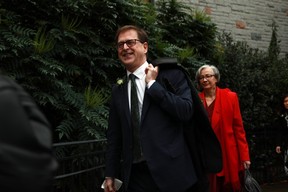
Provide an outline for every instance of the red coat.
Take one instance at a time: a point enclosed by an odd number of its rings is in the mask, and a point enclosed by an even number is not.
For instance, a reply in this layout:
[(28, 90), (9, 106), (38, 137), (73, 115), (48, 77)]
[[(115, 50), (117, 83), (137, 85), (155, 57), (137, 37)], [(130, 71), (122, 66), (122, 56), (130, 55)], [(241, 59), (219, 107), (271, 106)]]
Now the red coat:
[[(240, 182), (238, 173), (244, 169), (243, 161), (250, 161), (248, 144), (247, 143), (245, 131), (243, 125), (237, 94), (233, 92), (228, 89), (224, 89), (216, 88), (216, 96), (214, 108), (212, 115), (211, 124), (214, 131), (221, 145), (223, 161), (223, 168), (221, 172), (217, 173), (217, 176), (225, 176), (225, 184), (230, 183), (236, 192), (240, 187)], [(199, 93), (199, 95), (204, 105), (206, 105), (205, 97), (203, 92)]]

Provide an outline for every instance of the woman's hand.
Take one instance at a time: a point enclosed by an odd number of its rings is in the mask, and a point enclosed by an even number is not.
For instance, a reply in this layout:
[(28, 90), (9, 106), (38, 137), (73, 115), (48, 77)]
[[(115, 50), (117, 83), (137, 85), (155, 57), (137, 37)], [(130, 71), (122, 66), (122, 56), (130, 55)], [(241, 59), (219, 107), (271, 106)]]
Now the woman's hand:
[(244, 167), (245, 169), (249, 169), (251, 164), (251, 162), (249, 161), (244, 161)]

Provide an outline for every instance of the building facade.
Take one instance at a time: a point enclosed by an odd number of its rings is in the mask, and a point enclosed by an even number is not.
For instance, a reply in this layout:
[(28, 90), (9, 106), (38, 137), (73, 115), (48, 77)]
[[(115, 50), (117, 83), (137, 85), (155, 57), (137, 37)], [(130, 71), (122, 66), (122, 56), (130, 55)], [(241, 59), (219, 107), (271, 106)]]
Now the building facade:
[(194, 9), (202, 10), (206, 13), (211, 16), (213, 22), (217, 25), (218, 31), (225, 31), (230, 33), (235, 41), (246, 41), (251, 48), (259, 48), (260, 50), (267, 51), (271, 40), (272, 32), (272, 24), (274, 20), (277, 27), (277, 40), (281, 43), (279, 43), (281, 50), (281, 57), (288, 53), (288, 0), (182, 0), (178, 2), (182, 2), (190, 6)]

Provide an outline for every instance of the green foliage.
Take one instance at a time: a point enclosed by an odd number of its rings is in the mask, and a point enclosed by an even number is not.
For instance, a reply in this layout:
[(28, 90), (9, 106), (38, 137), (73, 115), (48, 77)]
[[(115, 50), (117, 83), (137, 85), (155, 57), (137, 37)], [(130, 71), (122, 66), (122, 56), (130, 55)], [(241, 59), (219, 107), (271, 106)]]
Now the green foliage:
[(224, 87), (228, 87), (234, 91), (238, 93), (240, 99), (244, 122), (246, 122), (246, 129), (249, 130), (259, 128), (259, 125), (257, 119), (263, 117), (263, 113), (271, 113), (268, 108), (266, 111), (258, 110), (266, 106), (270, 98), (269, 94), (262, 94), (268, 92), (267, 88), (264, 83), (267, 75), (267, 68), (269, 67), (269, 63), (267, 61), (266, 54), (256, 49), (251, 48), (244, 42), (236, 42), (232, 40), (230, 34), (223, 33), (219, 40), (222, 44), (222, 48), (225, 50), (221, 57), (221, 63), (217, 63), (217, 67), (221, 73), (221, 80), (218, 86)]
[(72, 18), (72, 20), (69, 16), (65, 17), (66, 16), (62, 15), (61, 20), (61, 24), (64, 30), (69, 31), (73, 31), (77, 32), (77, 28), (79, 27), (82, 21), (82, 20), (77, 17), (76, 18)]
[[(1, 6), (1, 25), (0, 32), (1, 70), (5, 72), (9, 76), (13, 77), (33, 96), (35, 100), (43, 110), (57, 132), (59, 136), (54, 138), (55, 141), (62, 140), (75, 140), (84, 139), (103, 138), (107, 124), (108, 109), (106, 105), (109, 91), (102, 91), (106, 89), (110, 90), (110, 85), (113, 80), (112, 76), (108, 72), (113, 68), (118, 69), (118, 64), (113, 57), (114, 48), (111, 44), (113, 37), (105, 34), (114, 34), (116, 27), (115, 21), (117, 10), (112, 11), (112, 15), (106, 11), (115, 8), (115, 2), (91, 1), (45, 1), (37, 1), (29, 0), (20, 2), (12, 0), (3, 2)], [(87, 92), (92, 87), (101, 87), (100, 89)]]
[(45, 31), (45, 27), (40, 27), (37, 32), (35, 36), (34, 44), (35, 52), (38, 54), (42, 54), (51, 51), (54, 47), (56, 43), (51, 37), (50, 35), (49, 37)]
[(175, 0), (171, 0), (167, 1), (161, 0), (157, 2), (157, 11), (159, 12), (157, 16), (157, 22), (158, 26), (162, 29), (162, 33), (163, 39), (178, 46), (182, 48), (187, 48), (189, 51), (192, 47), (194, 52), (191, 52), (191, 56), (195, 55), (203, 57), (209, 57), (213, 52), (216, 34), (216, 24), (212, 23), (211, 18), (204, 13), (198, 10), (194, 10), (190, 7), (184, 5)]
[(211, 55), (213, 55), (216, 33), (216, 25), (211, 22), (211, 18), (198, 10), (194, 10), (190, 7), (186, 6), (182, 3), (174, 0), (165, 1), (161, 0), (156, 2), (156, 20), (152, 28), (149, 28), (150, 33), (150, 40), (149, 44), (153, 46), (149, 48), (149, 59), (152, 60), (159, 57), (176, 57), (180, 63), (186, 67), (190, 73), (193, 80), (195, 73), (199, 66), (203, 65)]
[(99, 91), (97, 91), (97, 89), (92, 90), (91, 86), (90, 86), (88, 87), (87, 87), (84, 94), (85, 98), (85, 102), (87, 106), (93, 108), (97, 106), (104, 105), (107, 101), (108, 99), (102, 96), (105, 94), (103, 94)]
[(124, 70), (117, 58), (114, 46), (114, 35), (117, 27), (127, 24), (135, 24), (147, 30), (149, 34), (149, 60), (159, 57), (171, 56), (179, 58), (180, 62), (192, 71), (202, 64), (204, 60), (201, 56), (211, 52), (216, 27), (204, 13), (191, 9), (176, 1), (161, 1), (155, 6), (140, 0), (118, 1), (80, 0), (82, 1), (66, 0), (62, 1), (58, 0), (46, 1), (27, 0), (19, 2), (15, 0), (3, 2), (1, 12), (0, 46), (1, 68), (8, 75), (13, 77), (28, 91), (43, 110), (55, 129), (56, 133), (55, 141), (66, 141), (86, 138), (90, 139), (104, 137), (107, 126), (108, 108), (108, 102), (111, 86), (118, 78), (124, 76)]

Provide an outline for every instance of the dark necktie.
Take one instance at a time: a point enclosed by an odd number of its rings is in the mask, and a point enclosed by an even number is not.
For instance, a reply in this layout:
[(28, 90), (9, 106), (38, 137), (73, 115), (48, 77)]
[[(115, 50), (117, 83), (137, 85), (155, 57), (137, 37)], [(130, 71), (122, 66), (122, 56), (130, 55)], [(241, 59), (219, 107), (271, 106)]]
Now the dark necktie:
[(134, 155), (134, 160), (140, 160), (141, 158), (141, 152), (139, 132), (140, 128), (140, 115), (138, 98), (137, 91), (137, 86), (135, 80), (137, 78), (134, 74), (130, 74), (129, 77), (131, 81), (131, 124), (133, 131), (133, 135), (134, 145), (133, 149)]

